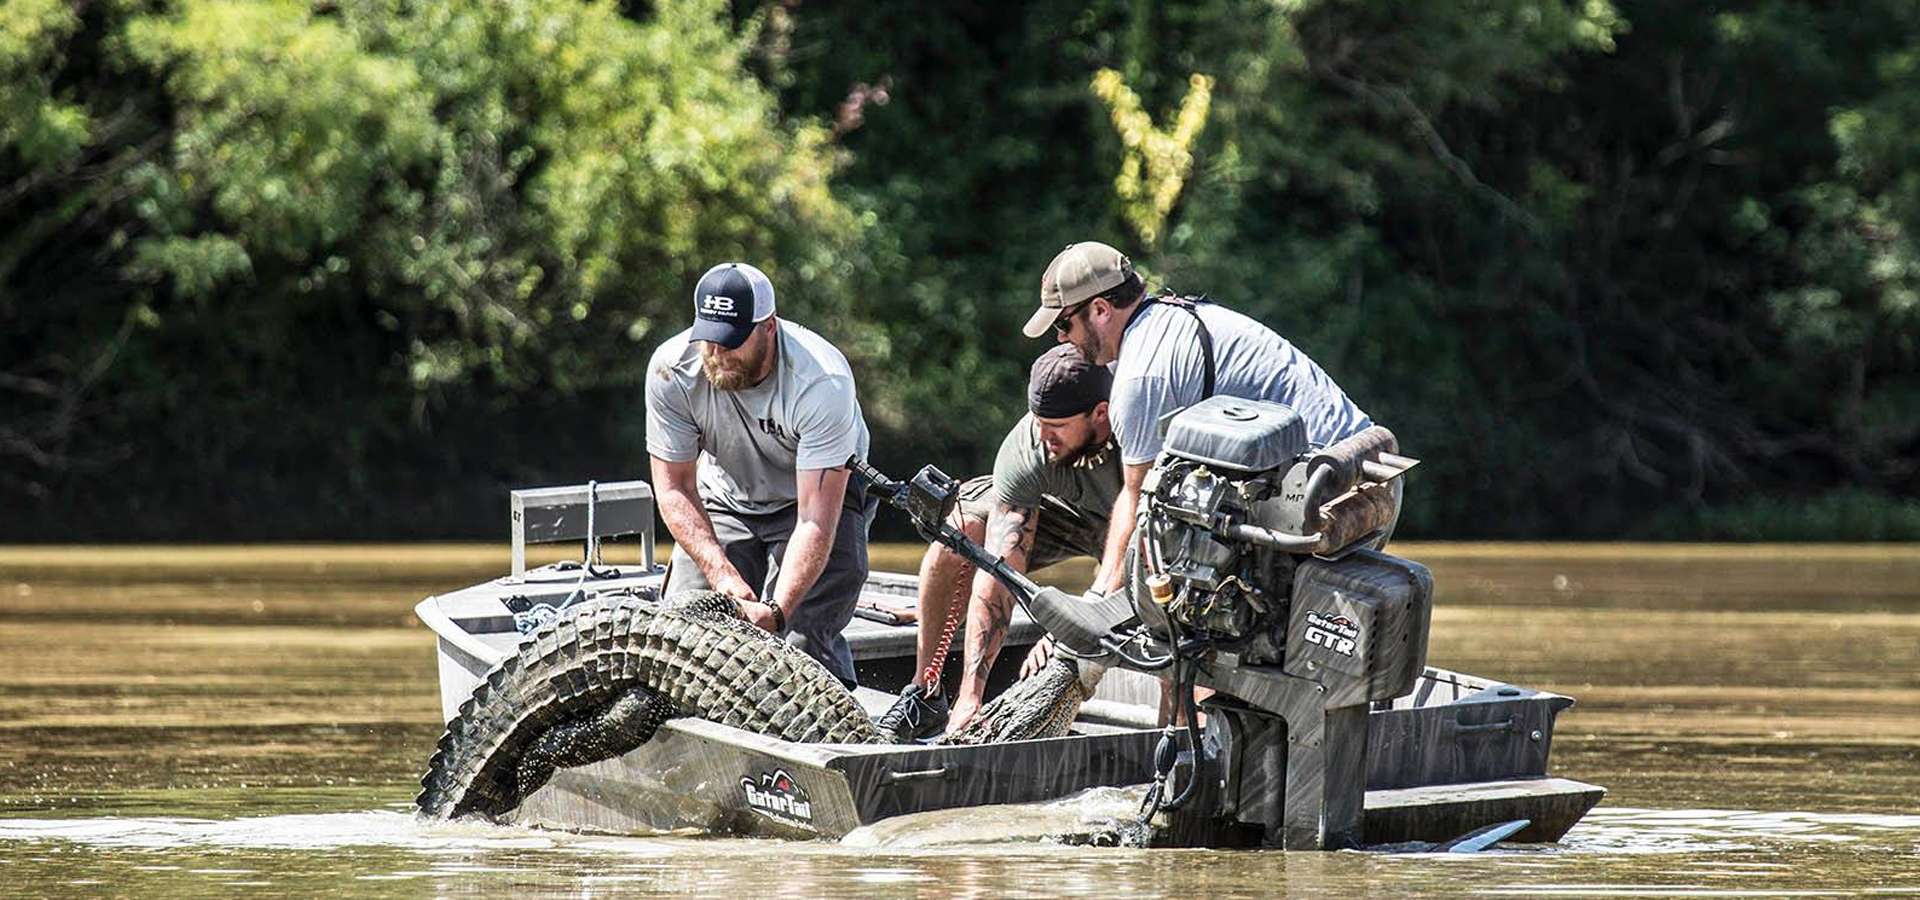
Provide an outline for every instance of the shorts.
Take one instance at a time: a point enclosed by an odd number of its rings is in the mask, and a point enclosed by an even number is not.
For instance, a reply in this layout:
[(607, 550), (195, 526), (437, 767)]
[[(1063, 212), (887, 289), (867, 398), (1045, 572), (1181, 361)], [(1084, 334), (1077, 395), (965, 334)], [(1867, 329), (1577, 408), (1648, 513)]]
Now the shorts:
[[(1099, 510), (1102, 519), (1095, 519), (1050, 497), (1045, 497), (1040, 508), (1035, 537), (1035, 548), (1029, 556), (1027, 570), (1033, 571), (1078, 557), (1089, 557), (1097, 563), (1103, 556), (1107, 530), (1103, 520), (1110, 510)], [(964, 516), (987, 521), (996, 502), (992, 475), (980, 475), (965, 482), (960, 486), (958, 508)]]

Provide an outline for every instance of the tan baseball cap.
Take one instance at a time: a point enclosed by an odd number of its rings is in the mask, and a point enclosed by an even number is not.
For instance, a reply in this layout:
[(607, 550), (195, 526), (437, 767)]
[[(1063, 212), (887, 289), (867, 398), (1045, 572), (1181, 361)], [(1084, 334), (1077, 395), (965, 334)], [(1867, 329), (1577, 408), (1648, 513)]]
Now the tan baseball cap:
[(1023, 333), (1031, 339), (1044, 336), (1060, 314), (1109, 291), (1123, 283), (1133, 270), (1130, 260), (1116, 249), (1104, 243), (1089, 241), (1069, 245), (1053, 258), (1043, 274), (1040, 292), (1040, 307), (1023, 328)]

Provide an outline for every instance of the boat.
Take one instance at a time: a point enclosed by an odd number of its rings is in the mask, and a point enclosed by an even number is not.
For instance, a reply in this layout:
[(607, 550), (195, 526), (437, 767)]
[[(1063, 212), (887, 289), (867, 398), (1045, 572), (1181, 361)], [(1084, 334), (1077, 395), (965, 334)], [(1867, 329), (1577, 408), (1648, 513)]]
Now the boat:
[[(1155, 779), (1159, 680), (1119, 668), (1109, 671), (1066, 736), (976, 746), (799, 744), (692, 717), (669, 720), (651, 740), (617, 758), (562, 770), (505, 817), (514, 824), (599, 833), (701, 832), (831, 841), (891, 818), (954, 808), (1056, 801), (1094, 788), (1144, 785)], [(1508, 826), (1507, 842), (1544, 843), (1558, 840), (1605, 795), (1604, 788), (1551, 774), (1549, 762), (1556, 717), (1575, 702), (1568, 696), (1427, 666), (1405, 695), (1368, 704), (1362, 845), (1436, 845), (1494, 826)], [(653, 494), (646, 482), (634, 481), (514, 491), (510, 495), (511, 560), (507, 576), (423, 599), (414, 612), (435, 635), (443, 716), (450, 721), (487, 672), (517, 650), (526, 634), (575, 604), (613, 597), (657, 596), (666, 572), (655, 558)], [(916, 628), (910, 617), (917, 586), (913, 575), (874, 571), (864, 586), (858, 613), (845, 630), (860, 683), (855, 695), (871, 715), (883, 712), (913, 675)], [(989, 697), (1015, 680), (1020, 658), (1045, 632), (1018, 607), (989, 683)], [(527, 568), (528, 544), (582, 541), (583, 560)], [(641, 557), (636, 563), (606, 563), (603, 542), (636, 537)]]

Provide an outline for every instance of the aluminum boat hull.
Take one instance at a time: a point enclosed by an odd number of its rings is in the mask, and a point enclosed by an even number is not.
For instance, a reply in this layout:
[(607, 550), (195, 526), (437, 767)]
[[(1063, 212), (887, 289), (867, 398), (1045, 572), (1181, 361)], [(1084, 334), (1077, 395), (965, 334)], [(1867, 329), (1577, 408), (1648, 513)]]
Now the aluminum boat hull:
[[(570, 830), (633, 833), (684, 830), (791, 838), (834, 839), (889, 818), (946, 809), (1053, 801), (1094, 787), (1139, 785), (1151, 780), (1158, 682), (1147, 675), (1113, 669), (1068, 736), (981, 746), (796, 744), (696, 718), (668, 721), (651, 741), (616, 759), (560, 771), (509, 817), (516, 822)], [(1445, 841), (1486, 825), (1521, 819), (1531, 822), (1512, 842), (1555, 842), (1605, 795), (1601, 787), (1548, 775), (1553, 724), (1573, 698), (1428, 667), (1411, 695), (1371, 710), (1363, 839), (1368, 844)], [(415, 611), (437, 636), (443, 714), (450, 719), (488, 670), (518, 648), (515, 611), (560, 603), (574, 588), (579, 572), (547, 567), (425, 599)], [(845, 632), (854, 651), (862, 704), (877, 715), (912, 675), (916, 628), (856, 618)], [(1017, 609), (989, 691), (1012, 682), (1025, 647), (1042, 636), (1039, 627)], [(658, 567), (612, 566), (589, 586), (598, 592), (657, 587), (664, 574)], [(897, 603), (916, 595), (913, 576), (874, 572), (865, 592)]]

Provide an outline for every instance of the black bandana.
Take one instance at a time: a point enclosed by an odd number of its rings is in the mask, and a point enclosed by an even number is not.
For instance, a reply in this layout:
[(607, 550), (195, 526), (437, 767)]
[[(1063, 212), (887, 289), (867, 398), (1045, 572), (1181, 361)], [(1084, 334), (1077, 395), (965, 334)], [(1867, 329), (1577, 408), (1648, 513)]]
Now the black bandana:
[(1091, 411), (1097, 404), (1108, 400), (1112, 376), (1107, 368), (1089, 363), (1072, 344), (1059, 344), (1039, 357), (1030, 369), (1029, 404), (1031, 413), (1039, 418), (1056, 419), (1077, 416)]

